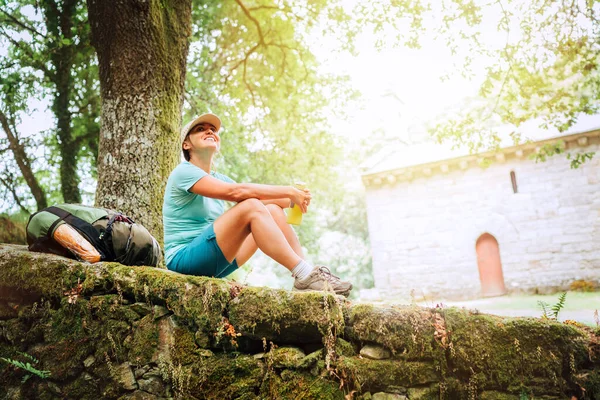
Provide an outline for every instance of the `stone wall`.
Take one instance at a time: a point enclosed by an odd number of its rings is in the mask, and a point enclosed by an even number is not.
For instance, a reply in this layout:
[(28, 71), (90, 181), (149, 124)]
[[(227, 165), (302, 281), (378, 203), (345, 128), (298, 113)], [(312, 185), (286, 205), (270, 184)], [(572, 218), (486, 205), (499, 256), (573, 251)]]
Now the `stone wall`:
[(345, 299), (320, 292), (302, 293), (243, 286), (223, 280), (185, 276), (159, 269), (123, 266), (115, 263), (84, 264), (54, 256), (30, 253), (21, 246), (0, 245), (0, 358), (0, 399), (400, 399), (600, 399), (600, 331), (576, 325), (568, 325), (548, 320), (503, 318), (462, 309), (407, 306), (378, 307), (368, 304), (353, 304)]
[[(576, 169), (571, 169), (565, 155), (553, 157), (542, 163), (536, 163), (525, 156), (517, 157), (513, 152), (501, 162), (496, 161), (486, 169), (475, 166), (465, 169), (454, 166), (444, 173), (436, 169), (429, 177), (420, 175), (411, 180), (401, 180), (393, 184), (367, 187), (367, 205), (375, 284), (377, 289), (405, 297), (412, 291), (418, 297), (425, 296), (436, 298), (463, 298), (479, 296), (481, 288), (475, 246), (477, 239), (486, 232), (494, 236), (498, 243), (506, 287), (509, 292), (556, 290), (568, 288), (571, 282), (582, 279), (599, 283), (600, 277), (600, 156)], [(596, 142), (584, 148), (569, 150), (590, 152), (599, 150), (598, 138), (593, 138)], [(515, 172), (519, 192), (513, 193), (510, 171)]]

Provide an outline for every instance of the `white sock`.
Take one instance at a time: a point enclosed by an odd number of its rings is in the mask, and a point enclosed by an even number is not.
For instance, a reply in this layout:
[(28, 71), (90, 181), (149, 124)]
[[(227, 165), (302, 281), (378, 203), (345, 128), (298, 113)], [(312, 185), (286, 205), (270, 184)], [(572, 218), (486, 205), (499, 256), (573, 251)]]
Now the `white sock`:
[(292, 276), (297, 279), (302, 280), (306, 278), (312, 272), (314, 268), (311, 264), (304, 260), (302, 260), (293, 268), (292, 272)]

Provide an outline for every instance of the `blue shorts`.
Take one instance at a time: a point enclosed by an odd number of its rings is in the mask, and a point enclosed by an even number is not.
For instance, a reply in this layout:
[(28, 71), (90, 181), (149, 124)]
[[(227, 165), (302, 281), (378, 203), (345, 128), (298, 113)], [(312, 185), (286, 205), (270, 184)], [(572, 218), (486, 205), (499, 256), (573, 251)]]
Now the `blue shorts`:
[(200, 236), (196, 238), (185, 247), (178, 251), (168, 265), (168, 269), (174, 271), (184, 274), (190, 275), (207, 276), (219, 278), (227, 276), (238, 268), (235, 258), (230, 264), (226, 259), (217, 243), (212, 223)]

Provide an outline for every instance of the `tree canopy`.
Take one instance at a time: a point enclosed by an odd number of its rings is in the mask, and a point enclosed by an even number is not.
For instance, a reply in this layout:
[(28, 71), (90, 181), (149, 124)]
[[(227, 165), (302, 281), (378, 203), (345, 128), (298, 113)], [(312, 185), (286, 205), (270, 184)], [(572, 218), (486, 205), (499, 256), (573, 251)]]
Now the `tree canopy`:
[[(94, 52), (89, 43), (89, 29), (84, 1), (72, 0), (59, 3), (52, 1), (26, 1), (2, 2), (0, 9), (0, 42), (5, 50), (0, 56), (0, 64), (3, 71), (0, 87), (2, 98), (0, 105), (0, 115), (5, 122), (3, 130), (10, 144), (5, 142), (4, 147), (12, 149), (13, 159), (4, 159), (3, 174), (6, 188), (13, 191), (13, 200), (25, 210), (29, 195), (18, 186), (24, 181), (15, 175), (15, 166), (12, 161), (17, 164), (39, 208), (48, 202), (47, 196), (53, 201), (59, 199), (68, 202), (81, 202), (80, 176), (77, 162), (84, 158), (94, 171), (97, 155), (99, 100), (97, 71)], [(33, 99), (47, 103), (55, 120), (55, 126), (42, 137), (34, 137), (27, 132), (18, 132), (17, 125), (21, 119), (34, 111), (31, 106)], [(46, 148), (46, 154), (42, 153), (41, 148)]]
[[(464, 54), (461, 72), (469, 74), (474, 60), (487, 59), (486, 73), (479, 90), (479, 97), (448, 112), (432, 131), (437, 140), (451, 140), (454, 144), (467, 146), (473, 152), (497, 148), (501, 141), (498, 131), (498, 127), (508, 127), (515, 144), (527, 140), (527, 132), (522, 129), (525, 123), (533, 120), (543, 129), (555, 128), (562, 133), (574, 125), (581, 114), (597, 114), (600, 110), (600, 88), (599, 51), (600, 25), (598, 19), (600, 4), (595, 1), (538, 0), (530, 1), (498, 1), (482, 4), (469, 1), (444, 1), (439, 30), (452, 50)], [(486, 40), (481, 28), (485, 24), (495, 24), (497, 32), (504, 32), (504, 41), (495, 45)], [(589, 157), (588, 153), (574, 154), (575, 166)], [(540, 158), (562, 151), (555, 147), (541, 153)]]

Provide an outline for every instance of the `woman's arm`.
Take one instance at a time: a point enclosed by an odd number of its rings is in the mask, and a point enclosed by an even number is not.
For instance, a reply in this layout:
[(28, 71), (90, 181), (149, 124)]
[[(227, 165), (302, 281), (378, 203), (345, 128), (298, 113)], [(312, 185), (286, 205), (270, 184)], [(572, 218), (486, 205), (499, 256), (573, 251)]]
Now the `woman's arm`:
[(262, 203), (266, 205), (269, 204), (275, 204), (282, 208), (282, 209), (291, 207), (291, 200), (288, 198), (279, 198), (281, 199), (262, 200)]
[(305, 191), (297, 189), (291, 186), (284, 186), (244, 183), (227, 183), (208, 175), (197, 181), (190, 189), (191, 192), (202, 196), (220, 199), (228, 201), (239, 202), (250, 198), (254, 198), (265, 201), (269, 201), (279, 205), (280, 204), (289, 207), (289, 202), (291, 201), (297, 204), (306, 212), (306, 207), (311, 198), (310, 191)]

